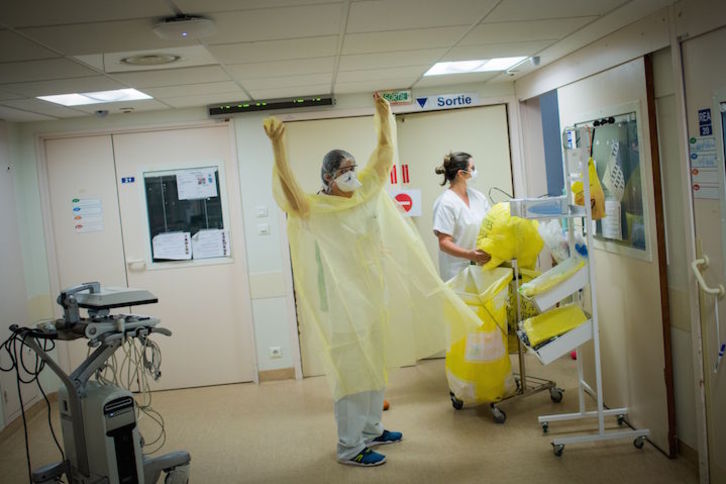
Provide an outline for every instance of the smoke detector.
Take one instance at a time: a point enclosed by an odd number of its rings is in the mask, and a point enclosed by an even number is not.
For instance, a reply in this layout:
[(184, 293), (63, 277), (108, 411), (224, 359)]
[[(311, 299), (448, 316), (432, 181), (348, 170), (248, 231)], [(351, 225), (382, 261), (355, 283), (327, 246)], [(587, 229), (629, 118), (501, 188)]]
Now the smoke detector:
[(163, 39), (170, 40), (198, 39), (212, 36), (216, 31), (214, 23), (211, 19), (199, 16), (181, 14), (174, 17), (167, 17), (156, 23), (153, 29), (156, 35)]

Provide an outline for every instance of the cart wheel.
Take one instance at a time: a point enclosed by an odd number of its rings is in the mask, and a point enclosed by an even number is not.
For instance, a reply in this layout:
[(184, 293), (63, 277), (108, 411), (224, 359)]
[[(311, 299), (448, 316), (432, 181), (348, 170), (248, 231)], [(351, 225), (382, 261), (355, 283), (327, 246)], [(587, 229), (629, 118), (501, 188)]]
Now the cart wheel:
[(521, 380), (519, 377), (515, 377), (516, 388), (516, 392), (519, 393), (521, 389)]
[(548, 431), (548, 426), (549, 426), (548, 422), (544, 422), (540, 425), (542, 426), (543, 433), (547, 433)]
[(464, 405), (463, 401), (458, 399), (452, 394), (450, 398), (451, 398), (451, 402), (454, 409), (458, 410), (462, 409)]
[(558, 457), (561, 457), (563, 453), (565, 445), (563, 444), (556, 444), (552, 443), (554, 455)]
[(557, 387), (554, 387), (550, 388), (550, 394), (551, 400), (555, 403), (559, 403), (562, 401), (563, 397), (563, 390)]
[(645, 441), (645, 436), (641, 436), (634, 439), (633, 444), (637, 449), (642, 449), (644, 445)]
[(495, 405), (491, 405), (490, 409), (495, 423), (501, 424), (505, 423), (506, 419), (506, 413)]
[(617, 423), (620, 427), (621, 426), (623, 425), (625, 420), (625, 416), (622, 414), (618, 415), (617, 416)]

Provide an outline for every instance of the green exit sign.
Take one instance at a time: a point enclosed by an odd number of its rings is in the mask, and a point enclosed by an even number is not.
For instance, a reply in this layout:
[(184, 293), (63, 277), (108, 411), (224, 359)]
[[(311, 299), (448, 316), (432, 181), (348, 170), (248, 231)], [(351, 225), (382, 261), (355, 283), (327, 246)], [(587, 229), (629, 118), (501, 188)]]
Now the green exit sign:
[(380, 92), (381, 96), (387, 100), (388, 100), (391, 105), (412, 104), (412, 96), (410, 90), (393, 90), (389, 91), (384, 91)]

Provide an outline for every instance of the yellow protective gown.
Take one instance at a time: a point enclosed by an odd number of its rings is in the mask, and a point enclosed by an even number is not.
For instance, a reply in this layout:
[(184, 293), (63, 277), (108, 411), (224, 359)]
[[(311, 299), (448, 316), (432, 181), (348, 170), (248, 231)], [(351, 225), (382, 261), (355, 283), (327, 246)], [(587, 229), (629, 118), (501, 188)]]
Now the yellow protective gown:
[[(395, 125), (388, 105), (386, 101), (377, 110), (375, 120), (379, 143), (359, 177), (362, 186), (349, 198), (319, 194), (305, 194), (296, 182), (288, 164), (283, 139), (273, 143), (275, 158), (273, 189), (276, 201), (288, 215), (287, 223), (299, 315), (317, 328), (321, 341), (328, 375), (334, 399), (361, 392), (382, 390), (387, 382), (387, 368), (400, 366), (404, 357), (402, 348), (410, 348), (413, 337), (414, 358), (419, 359), (444, 351), (449, 341), (459, 340), (481, 324), (476, 315), (441, 280), (415, 227), (404, 216), (383, 188), (392, 165), (394, 148), (392, 129)], [(406, 337), (407, 345), (396, 344)], [(280, 123), (269, 118), (266, 123)]]

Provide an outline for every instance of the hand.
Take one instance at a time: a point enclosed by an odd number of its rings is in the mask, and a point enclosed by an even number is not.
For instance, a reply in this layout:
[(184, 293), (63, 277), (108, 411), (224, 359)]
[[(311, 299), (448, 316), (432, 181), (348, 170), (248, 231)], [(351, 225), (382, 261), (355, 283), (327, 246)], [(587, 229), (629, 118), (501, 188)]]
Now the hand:
[(263, 125), (266, 133), (269, 138), (273, 141), (279, 141), (283, 136), (285, 132), (285, 127), (283, 123), (278, 119), (274, 117), (269, 117), (264, 120)]
[(491, 260), (491, 256), (487, 253), (478, 249), (474, 249), (469, 252), (469, 259), (474, 262), (478, 265), (483, 265)]
[(390, 105), (388, 101), (382, 96), (381, 96), (379, 92), (374, 92), (373, 97), (374, 98), (375, 108), (379, 115), (383, 116), (387, 116), (390, 110)]

